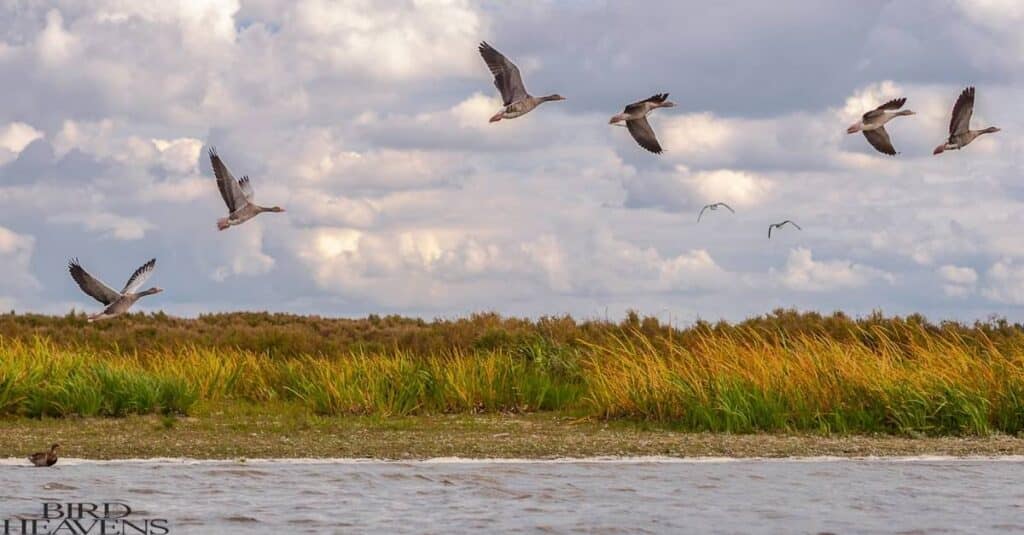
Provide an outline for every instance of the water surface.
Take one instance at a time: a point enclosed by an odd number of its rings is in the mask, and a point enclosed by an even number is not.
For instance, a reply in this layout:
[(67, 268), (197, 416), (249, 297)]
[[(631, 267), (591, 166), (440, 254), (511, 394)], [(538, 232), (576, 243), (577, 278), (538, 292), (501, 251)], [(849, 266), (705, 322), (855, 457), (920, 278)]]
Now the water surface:
[(336, 461), (269, 461), (227, 462), (170, 460), (89, 462), (63, 460), (50, 470), (16, 466), (14, 460), (0, 464), (0, 534), (4, 518), (39, 516), (42, 501), (125, 502), (133, 508), (132, 518), (167, 518), (171, 533), (333, 533), (337, 532), (454, 533), (483, 529), (505, 532), (701, 533), (896, 532), (949, 533), (1024, 532), (1024, 462), (1020, 459), (917, 459), (705, 460), (684, 461), (660, 459), (558, 461), (554, 462), (437, 460), (416, 462)]

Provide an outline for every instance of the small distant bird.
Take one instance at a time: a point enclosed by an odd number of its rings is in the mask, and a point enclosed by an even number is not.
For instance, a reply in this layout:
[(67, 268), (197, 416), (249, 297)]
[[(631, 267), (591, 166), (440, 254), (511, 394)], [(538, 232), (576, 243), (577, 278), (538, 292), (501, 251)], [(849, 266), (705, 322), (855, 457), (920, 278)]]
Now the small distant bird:
[(60, 446), (59, 444), (52, 444), (49, 451), (33, 453), (28, 458), (33, 465), (37, 467), (48, 467), (53, 465), (57, 462), (58, 458), (56, 451)]
[(667, 108), (676, 106), (673, 102), (667, 100), (668, 93), (654, 95), (644, 100), (629, 104), (624, 108), (623, 112), (615, 115), (610, 119), (609, 124), (614, 125), (625, 120), (627, 129), (638, 144), (643, 148), (655, 154), (660, 154), (662, 149), (647, 119), (647, 115), (654, 110), (663, 107)]
[(727, 209), (732, 213), (736, 213), (730, 206), (723, 202), (718, 202), (711, 204), (705, 205), (701, 210), (698, 216), (697, 222), (700, 222), (701, 218), (703, 214), (706, 210), (716, 211), (719, 207), (723, 207)]
[(279, 206), (265, 207), (253, 204), (254, 192), (247, 174), (240, 179), (236, 180), (218, 155), (215, 148), (211, 147), (209, 153), (220, 193), (229, 211), (229, 217), (217, 219), (217, 228), (222, 231), (232, 226), (241, 224), (264, 212), (282, 213), (286, 211)]
[(851, 134), (862, 131), (868, 142), (878, 151), (884, 154), (891, 155), (897, 154), (884, 127), (885, 124), (895, 117), (914, 115), (915, 112), (908, 110), (897, 111), (905, 104), (907, 98), (897, 98), (889, 101), (862, 115), (862, 119), (848, 128), (846, 133)]
[(159, 293), (164, 289), (155, 287), (136, 293), (154, 271), (156, 259), (152, 259), (137, 269), (131, 276), (121, 292), (116, 291), (84, 270), (80, 265), (77, 259), (72, 259), (69, 263), (69, 272), (82, 291), (107, 306), (102, 312), (88, 317), (89, 322), (111, 318), (121, 315), (127, 312), (136, 301), (143, 297)]
[(540, 97), (531, 96), (526, 89), (517, 66), (486, 42), (481, 42), (478, 50), (494, 77), (494, 84), (501, 94), (503, 101), (503, 108), (490, 118), (489, 122), (496, 122), (502, 119), (512, 119), (527, 114), (543, 102), (566, 100), (561, 95), (556, 94)]
[(787, 224), (789, 224), (795, 227), (799, 230), (803, 230), (800, 226), (794, 222), (790, 220), (786, 220), (781, 222), (777, 223), (770, 224), (768, 231), (768, 237), (770, 240), (773, 227), (774, 228), (780, 228)]
[(973, 112), (975, 97), (975, 88), (971, 86), (964, 89), (958, 98), (953, 108), (949, 130), (949, 137), (945, 143), (935, 148), (933, 154), (937, 155), (947, 150), (961, 149), (969, 144), (980, 135), (999, 132), (1001, 128), (991, 127), (980, 130), (970, 130), (969, 127)]

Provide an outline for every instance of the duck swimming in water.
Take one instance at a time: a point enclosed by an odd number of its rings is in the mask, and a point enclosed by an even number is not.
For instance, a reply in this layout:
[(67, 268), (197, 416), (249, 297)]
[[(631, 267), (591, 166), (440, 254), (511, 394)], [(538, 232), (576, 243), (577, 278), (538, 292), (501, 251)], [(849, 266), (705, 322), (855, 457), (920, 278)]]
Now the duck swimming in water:
[(28, 458), (33, 465), (37, 467), (47, 467), (52, 466), (56, 463), (58, 459), (56, 451), (60, 446), (59, 444), (52, 444), (49, 451), (33, 453)]

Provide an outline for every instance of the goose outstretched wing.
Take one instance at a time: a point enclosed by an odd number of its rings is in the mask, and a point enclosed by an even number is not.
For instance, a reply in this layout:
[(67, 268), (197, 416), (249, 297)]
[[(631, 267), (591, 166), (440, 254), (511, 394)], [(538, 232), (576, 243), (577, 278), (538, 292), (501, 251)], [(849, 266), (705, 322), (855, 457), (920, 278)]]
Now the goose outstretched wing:
[(879, 127), (872, 130), (864, 130), (863, 133), (868, 142), (878, 151), (884, 154), (891, 155), (896, 155), (897, 153), (892, 144), (888, 134), (884, 127)]
[(501, 94), (505, 106), (512, 103), (529, 97), (517, 66), (486, 42), (482, 42), (479, 46), (478, 50), (494, 77), (494, 84)]
[(631, 119), (626, 121), (626, 127), (632, 136), (640, 146), (649, 151), (656, 154), (662, 153), (662, 149), (653, 130), (645, 116), (638, 119)]
[(668, 98), (669, 94), (667, 93), (660, 93), (652, 96), (646, 99), (629, 104), (624, 109), (624, 113), (633, 114), (641, 112), (650, 104), (661, 104)]
[(239, 183), (230, 172), (217, 153), (215, 148), (211, 147), (209, 151), (211, 162), (216, 178), (218, 187), (229, 212), (234, 212), (247, 204), (246, 196)]
[(151, 275), (155, 269), (156, 258), (150, 260), (141, 266), (132, 274), (122, 292), (124, 294), (134, 293), (142, 286)]
[(121, 298), (121, 294), (90, 274), (82, 268), (77, 258), (69, 261), (68, 267), (72, 277), (84, 293), (92, 297), (104, 305), (108, 305)]
[(238, 180), (239, 187), (245, 198), (249, 202), (253, 202), (255, 197), (254, 196), (254, 191), (252, 187), (248, 176), (246, 175)]
[(954, 106), (951, 119), (949, 132), (951, 136), (962, 134), (968, 131), (973, 112), (974, 101), (975, 97), (975, 88), (972, 86), (964, 89), (958, 98)]
[(880, 116), (886, 111), (891, 111), (900, 109), (906, 103), (906, 98), (896, 98), (898, 99), (893, 99), (879, 106), (878, 107), (863, 114), (862, 119), (866, 122), (872, 119)]

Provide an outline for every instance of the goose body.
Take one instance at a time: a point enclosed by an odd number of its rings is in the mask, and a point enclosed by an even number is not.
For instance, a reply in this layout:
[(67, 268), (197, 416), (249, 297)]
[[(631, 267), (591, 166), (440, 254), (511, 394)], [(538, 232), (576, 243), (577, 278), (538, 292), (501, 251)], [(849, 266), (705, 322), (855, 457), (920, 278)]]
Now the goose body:
[(503, 101), (503, 108), (490, 118), (490, 122), (496, 122), (505, 119), (513, 119), (525, 115), (544, 102), (565, 100), (565, 98), (557, 94), (539, 97), (532, 96), (527, 92), (520, 73), (516, 65), (486, 42), (482, 42), (477, 49), (494, 77), (494, 84), (501, 94)]
[(610, 119), (609, 124), (614, 124), (625, 122), (626, 127), (636, 142), (643, 148), (655, 154), (660, 154), (662, 149), (652, 128), (647, 119), (647, 115), (656, 109), (664, 107), (675, 107), (674, 103), (667, 100), (668, 93), (654, 95), (646, 99), (629, 104), (624, 108), (623, 112), (615, 115)]
[(239, 179), (235, 179), (212, 146), (209, 150), (209, 154), (219, 190), (229, 212), (228, 217), (217, 219), (217, 226), (219, 230), (225, 230), (233, 226), (239, 225), (265, 212), (280, 213), (286, 211), (279, 206), (267, 207), (259, 206), (254, 203), (254, 191), (247, 175)]
[(947, 150), (958, 150), (966, 146), (983, 134), (995, 133), (1001, 130), (996, 127), (989, 127), (979, 130), (970, 130), (970, 122), (972, 117), (975, 98), (975, 88), (971, 86), (964, 89), (958, 98), (953, 108), (949, 129), (949, 136), (946, 142), (935, 148), (933, 154), (937, 155)]
[(889, 135), (884, 126), (895, 117), (914, 115), (912, 110), (899, 110), (906, 103), (906, 98), (897, 98), (889, 101), (863, 114), (861, 120), (847, 128), (847, 134), (862, 132), (869, 143), (879, 152), (889, 155), (896, 155), (897, 153), (892, 144)]
[(155, 258), (151, 260), (137, 269), (129, 279), (122, 291), (118, 292), (90, 274), (82, 268), (77, 259), (72, 259), (69, 263), (69, 272), (82, 291), (106, 306), (103, 311), (88, 317), (89, 322), (112, 318), (126, 313), (142, 297), (159, 293), (163, 291), (161, 288), (155, 287), (139, 292), (138, 290), (150, 276), (155, 269)]
[(34, 453), (27, 458), (35, 467), (47, 467), (52, 466), (57, 463), (58, 458), (56, 452), (56, 450), (60, 447), (59, 444), (53, 444), (48, 451)]

